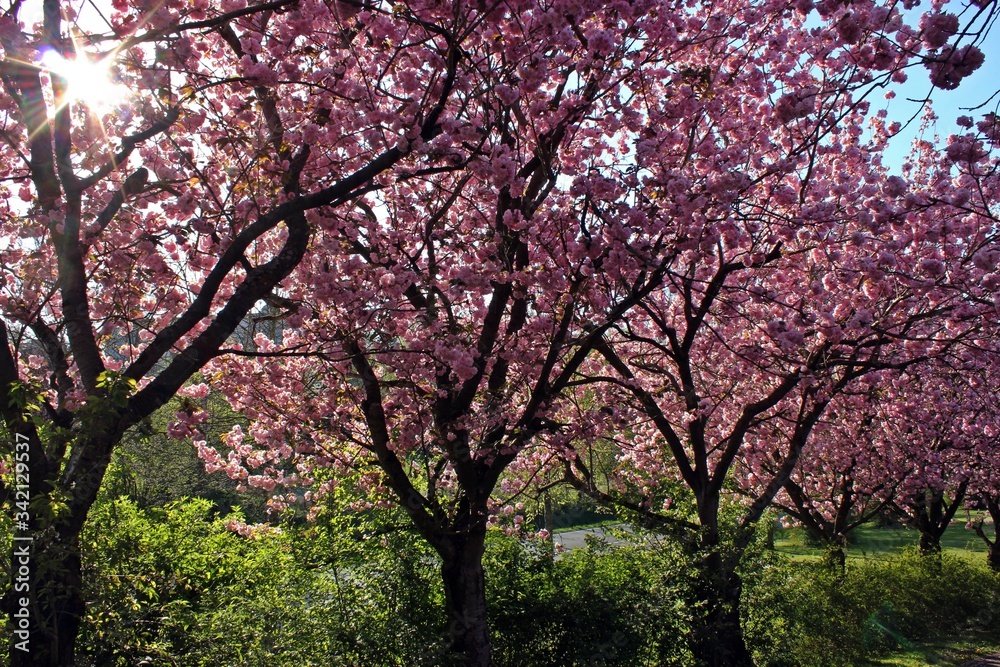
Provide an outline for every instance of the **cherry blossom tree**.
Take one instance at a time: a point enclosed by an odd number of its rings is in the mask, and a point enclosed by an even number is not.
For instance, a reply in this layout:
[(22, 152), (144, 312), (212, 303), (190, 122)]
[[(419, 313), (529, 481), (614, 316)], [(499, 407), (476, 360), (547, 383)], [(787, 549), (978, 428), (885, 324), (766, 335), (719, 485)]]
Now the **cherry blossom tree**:
[[(798, 522), (811, 537), (827, 549), (831, 564), (844, 569), (849, 532), (873, 519), (888, 507), (912, 466), (912, 460), (886, 436), (885, 425), (880, 416), (887, 391), (876, 384), (864, 388), (864, 381), (857, 383), (862, 391), (846, 392), (835, 398), (813, 430), (812, 436), (794, 469), (775, 498), (774, 505)], [(738, 477), (738, 484), (753, 484), (758, 477), (748, 470), (746, 475)], [(770, 480), (777, 472), (765, 459), (763, 480)]]
[[(997, 373), (998, 366), (994, 357), (994, 363), (988, 365), (983, 372), (970, 377), (969, 384), (978, 405), (975, 418), (968, 420), (968, 431), (976, 435), (973, 444), (972, 479), (970, 493), (971, 505), (975, 505), (977, 510), (985, 510), (986, 514), (970, 522), (970, 526), (988, 547), (987, 561), (991, 568), (1000, 572), (1000, 541), (997, 530), (1000, 525), (1000, 425), (997, 421), (1000, 416), (998, 401), (1000, 394), (1000, 377)], [(993, 523), (993, 533), (992, 540), (985, 525), (986, 515)]]
[[(938, 363), (914, 365), (901, 374), (873, 374), (859, 383), (865, 392), (844, 395), (833, 402), (823, 421), (814, 428), (813, 437), (774, 503), (801, 523), (810, 534), (831, 548), (835, 561), (843, 566), (847, 532), (887, 508), (920, 533), (919, 549), (926, 554), (940, 554), (940, 539), (975, 488), (989, 489), (992, 423), (991, 395), (984, 379), (985, 370), (995, 361), (989, 352), (986, 365), (978, 362), (961, 368), (943, 367)], [(972, 358), (984, 357), (981, 349)]]
[[(399, 503), (441, 558), (451, 648), (470, 665), (492, 665), (481, 559), (491, 512), (505, 504), (502, 476), (512, 466), (541, 469), (558, 453), (568, 459), (577, 485), (605, 499), (574, 450), (575, 444), (631, 423), (637, 447), (626, 459), (637, 470), (675, 467), (698, 498), (699, 540), (708, 562), (702, 603), (710, 610), (695, 645), (701, 657), (712, 664), (750, 664), (739, 633), (735, 566), (745, 542), (721, 553), (720, 495), (738, 456), (762, 455), (780, 445), (780, 472), (746, 514), (749, 527), (777, 492), (831, 398), (871, 370), (942, 352), (988, 307), (970, 304), (948, 271), (956, 270), (958, 258), (939, 254), (924, 229), (960, 213), (923, 197), (905, 178), (891, 177), (880, 167), (879, 156), (891, 128), (881, 115), (866, 126), (869, 96), (878, 86), (905, 78), (904, 67), (913, 62), (929, 65), (940, 85), (950, 85), (977, 66), (974, 46), (958, 54), (953, 38), (960, 31), (936, 9), (924, 28), (906, 25), (895, 4), (676, 2), (498, 4), (462, 43), (477, 70), (458, 76), (463, 116), (425, 146), (462, 171), (412, 170), (410, 177), (381, 185), (351, 206), (309, 217), (320, 234), (281, 300), (288, 307), (281, 338), (230, 349), (208, 376), (253, 423), (248, 433), (234, 429), (222, 443), (209, 443), (198, 432), (198, 410), (181, 411), (176, 435), (193, 438), (208, 467), (274, 492), (278, 509), (299, 499), (295, 486), (308, 488), (304, 500), (316, 503), (336, 485), (337, 471), (362, 470), (372, 497), (364, 502)], [(978, 214), (963, 223), (964, 240), (985, 235)], [(949, 314), (959, 333), (945, 335), (934, 327)], [(940, 251), (964, 256), (968, 248), (960, 238)]]
[[(4, 432), (3, 501), (17, 522), (12, 574), (2, 599), (12, 633), (10, 662), (14, 665), (71, 665), (83, 608), (78, 539), (115, 447), (126, 431), (164, 404), (220, 351), (240, 324), (266, 302), (278, 309), (287, 307), (277, 292), (304, 256), (320, 220), (374, 190), (457, 168), (462, 161), (448, 146), (468, 144), (465, 155), (476, 154), (480, 131), (466, 119), (471, 100), (483, 92), (459, 71), (475, 73), (494, 64), (471, 56), (470, 36), (490, 33), (489, 10), (429, 3), (399, 11), (360, 3), (306, 0), (147, 3), (116, 0), (88, 19), (75, 17), (76, 3), (45, 0), (36, 24), (24, 2), (7, 3), (0, 16), (0, 159), (3, 163), (0, 269), (0, 408)], [(95, 86), (112, 85), (101, 77), (112, 76), (131, 93), (119, 103), (94, 96), (80, 78)]]
[[(802, 133), (830, 131), (804, 155), (786, 152), (789, 140), (753, 143), (759, 152), (740, 165), (742, 174), (757, 175), (755, 161), (786, 159), (789, 167), (781, 179), (751, 181), (754, 186), (734, 192), (727, 215), (714, 218), (712, 209), (677, 210), (692, 182), (670, 191), (679, 174), (651, 162), (648, 167), (667, 191), (662, 216), (676, 226), (691, 218), (700, 224), (688, 233), (661, 291), (654, 292), (595, 346), (602, 359), (584, 368), (586, 392), (602, 388), (598, 411), (606, 411), (621, 448), (619, 478), (609, 485), (600, 482), (578, 454), (567, 455), (567, 476), (578, 489), (644, 517), (646, 523), (689, 534), (703, 560), (701, 603), (709, 611), (695, 638), (696, 652), (712, 665), (752, 664), (739, 630), (740, 559), (752, 538), (754, 525), (790, 478), (832, 401), (874, 374), (898, 372), (929, 359), (945, 359), (959, 365), (980, 363), (982, 324), (996, 319), (996, 168), (981, 136), (954, 135), (944, 151), (925, 141), (902, 176), (890, 176), (880, 165), (884, 126), (875, 117), (873, 140), (863, 140), (865, 122), (854, 105), (831, 128), (818, 109), (845, 109), (842, 97), (832, 101), (815, 93), (810, 107), (801, 92), (779, 99), (773, 121)], [(756, 493), (731, 500), (738, 518), (722, 512), (737, 477), (755, 477)], [(681, 481), (689, 498), (662, 498), (658, 490)], [(723, 170), (707, 161), (708, 184)], [(808, 91), (829, 90), (803, 76)], [(583, 393), (576, 404), (595, 401)]]
[[(465, 112), (431, 148), (466, 166), (461, 172), (420, 174), (371, 194), (351, 210), (317, 217), (317, 251), (303, 266), (286, 299), (297, 305), (279, 342), (260, 336), (253, 349), (236, 350), (219, 368), (217, 383), (235, 407), (256, 421), (249, 433), (230, 432), (224, 453), (196, 436), (196, 443), (208, 466), (267, 489), (304, 483), (310, 500), (323, 497), (338, 480), (328, 471), (365, 470), (372, 495), (402, 504), (416, 528), (441, 557), (448, 627), (444, 650), (471, 665), (491, 665), (482, 559), (499, 477), (537, 434), (560, 429), (550, 418), (554, 400), (607, 327), (660, 282), (662, 272), (629, 256), (623, 244), (643, 220), (632, 215), (624, 200), (628, 187), (615, 170), (628, 171), (628, 124), (638, 122), (641, 75), (658, 76), (672, 49), (688, 46), (699, 32), (681, 37), (645, 4), (539, 5), (524, 3), (497, 11), (498, 22), (481, 26), (466, 48), (481, 69), (455, 84), (477, 93), (466, 101)], [(588, 290), (593, 275), (604, 271), (628, 277), (629, 287), (611, 295)], [(178, 434), (195, 434), (201, 413), (181, 412)], [(573, 181), (569, 187), (556, 187), (560, 177)], [(693, 95), (690, 85), (678, 97)]]
[[(752, 539), (754, 525), (782, 488), (794, 490), (792, 474), (803, 456), (818, 456), (801, 473), (825, 463), (822, 445), (807, 446), (832, 400), (875, 372), (904, 369), (927, 358), (948, 355), (965, 345), (981, 318), (996, 316), (993, 304), (972, 310), (964, 289), (944, 290), (942, 280), (927, 281), (915, 267), (900, 272), (914, 276), (907, 284), (872, 285), (870, 273), (880, 271), (875, 257), (889, 260), (880, 249), (874, 257), (838, 234), (835, 243), (818, 257), (791, 241), (765, 259), (772, 266), (745, 264), (721, 251), (714, 271), (698, 276), (696, 268), (676, 276), (673, 290), (641, 305), (649, 319), (631, 318), (597, 347), (614, 374), (599, 366), (590, 370), (589, 382), (605, 386), (601, 404), (628, 433), (622, 439), (618, 486), (604, 489), (578, 455), (567, 456), (567, 474), (572, 484), (598, 499), (633, 511), (671, 531), (688, 528), (705, 562), (703, 602), (711, 609), (703, 640), (717, 648), (712, 664), (749, 664), (738, 630), (739, 559)], [(740, 517), (725, 536), (721, 511), (737, 476), (756, 490), (735, 500)], [(665, 482), (672, 488), (681, 479), (693, 499), (695, 520), (681, 510), (687, 505), (676, 498), (661, 502), (656, 493)], [(812, 301), (793, 289), (792, 284), (817, 286), (823, 294)], [(841, 288), (828, 279), (823, 286), (812, 277), (838, 275), (846, 281)], [(828, 262), (831, 253), (840, 253), (836, 263), (820, 269), (806, 257)], [(841, 218), (849, 229), (859, 214), (855, 211)], [(931, 282), (934, 296), (925, 293)]]
[(974, 434), (967, 428), (976, 422), (981, 410), (969, 409), (967, 379), (958, 374), (939, 374), (931, 370), (926, 374), (918, 373), (906, 380), (894, 403), (887, 408), (891, 413), (884, 427), (888, 436), (896, 440), (897, 447), (910, 459), (909, 467), (892, 505), (903, 522), (920, 532), (919, 549), (924, 555), (939, 555), (941, 549), (940, 540), (959, 510), (963, 507), (973, 474)]

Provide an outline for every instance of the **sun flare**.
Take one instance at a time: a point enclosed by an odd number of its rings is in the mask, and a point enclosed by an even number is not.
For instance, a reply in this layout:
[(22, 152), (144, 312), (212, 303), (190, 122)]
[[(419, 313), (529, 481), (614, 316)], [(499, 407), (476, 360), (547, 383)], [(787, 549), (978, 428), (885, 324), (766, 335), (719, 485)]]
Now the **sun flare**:
[(124, 101), (130, 91), (125, 86), (112, 80), (110, 69), (111, 59), (93, 60), (82, 54), (74, 59), (68, 59), (54, 51), (45, 51), (40, 62), (47, 70), (63, 78), (68, 83), (65, 96), (68, 101), (77, 101), (87, 106), (91, 111), (100, 112), (107, 111)]

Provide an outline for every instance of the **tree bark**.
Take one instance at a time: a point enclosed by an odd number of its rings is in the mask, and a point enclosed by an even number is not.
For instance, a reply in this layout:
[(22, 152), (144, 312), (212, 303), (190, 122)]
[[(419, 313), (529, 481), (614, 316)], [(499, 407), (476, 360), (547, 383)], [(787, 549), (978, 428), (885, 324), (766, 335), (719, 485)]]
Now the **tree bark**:
[(986, 493), (982, 493), (979, 498), (986, 506), (988, 512), (993, 521), (994, 527), (994, 539), (990, 540), (983, 526), (982, 521), (973, 524), (976, 534), (984, 541), (988, 548), (987, 555), (987, 563), (994, 571), (1000, 573), (1000, 500), (997, 495), (993, 495)]
[(704, 556), (696, 589), (696, 604), (705, 611), (693, 634), (692, 649), (696, 660), (708, 667), (753, 667), (754, 663), (743, 636), (740, 617), (740, 599), (742, 592), (742, 581), (736, 570), (742, 549), (737, 549), (735, 554), (723, 554), (718, 523), (719, 501), (717, 494), (705, 494), (699, 501), (699, 518), (703, 528), (700, 549)]
[(988, 564), (993, 571), (1000, 573), (1000, 539), (997, 539), (990, 545), (987, 556)]
[(485, 531), (476, 531), (468, 534), (455, 536), (449, 542), (449, 548), (442, 553), (443, 562), (441, 572), (444, 585), (446, 611), (449, 622), (448, 635), (452, 655), (467, 667), (494, 667), (488, 627), (484, 569), (482, 563), (485, 547)]
[[(80, 550), (76, 534), (61, 535), (51, 528), (35, 536), (28, 551), (30, 595), (15, 588), (9, 603), (14, 604), (9, 613), (15, 621), (15, 630), (11, 638), (10, 663), (12, 667), (73, 667), (75, 663), (75, 648), (77, 636), (85, 608), (82, 589)], [(14, 543), (15, 563), (24, 552), (18, 553), (19, 543)], [(20, 604), (22, 596), (30, 602), (26, 607)], [(17, 618), (25, 610), (27, 619)]]
[(830, 568), (836, 570), (842, 575), (846, 572), (846, 550), (844, 546), (835, 544), (828, 547), (825, 554), (827, 563)]
[(919, 543), (919, 550), (922, 555), (929, 556), (939, 556), (941, 552), (941, 547), (940, 543), (941, 533), (931, 530), (921, 531)]
[(698, 587), (698, 603), (704, 605), (705, 613), (694, 634), (693, 647), (695, 658), (708, 667), (753, 667), (754, 662), (744, 640), (740, 618), (740, 598), (742, 591), (742, 580), (735, 570), (715, 551), (705, 559)]

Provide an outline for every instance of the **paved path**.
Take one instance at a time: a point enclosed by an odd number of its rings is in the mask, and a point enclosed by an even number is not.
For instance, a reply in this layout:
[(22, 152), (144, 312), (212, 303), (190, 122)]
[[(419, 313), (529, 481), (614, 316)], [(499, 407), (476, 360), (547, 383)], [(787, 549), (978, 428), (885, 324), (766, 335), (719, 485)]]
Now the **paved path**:
[(589, 535), (600, 537), (604, 539), (610, 544), (621, 544), (623, 541), (612, 536), (606, 530), (612, 528), (616, 529), (624, 527), (620, 525), (616, 526), (597, 527), (571, 531), (556, 533), (553, 536), (554, 545), (560, 546), (565, 550), (571, 550), (586, 547), (586, 537)]
[(995, 654), (995, 655), (977, 659), (963, 664), (959, 667), (1000, 667), (1000, 654)]

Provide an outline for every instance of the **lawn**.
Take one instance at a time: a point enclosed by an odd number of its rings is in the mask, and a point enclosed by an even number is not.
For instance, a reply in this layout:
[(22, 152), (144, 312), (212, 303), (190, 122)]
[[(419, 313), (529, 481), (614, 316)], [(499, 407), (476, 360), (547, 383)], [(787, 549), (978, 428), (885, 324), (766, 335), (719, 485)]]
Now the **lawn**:
[[(850, 533), (847, 558), (877, 557), (900, 552), (918, 546), (919, 534), (916, 530), (903, 527), (897, 528), (886, 528), (870, 526), (863, 526)], [(971, 530), (965, 528), (964, 519), (949, 527), (943, 536), (941, 542), (944, 551), (962, 556), (985, 558), (987, 548), (984, 542)], [(787, 529), (776, 529), (774, 537), (775, 549), (797, 560), (823, 557), (823, 550), (810, 542), (803, 528), (789, 528)], [(989, 536), (992, 526), (987, 526), (987, 533)]]

